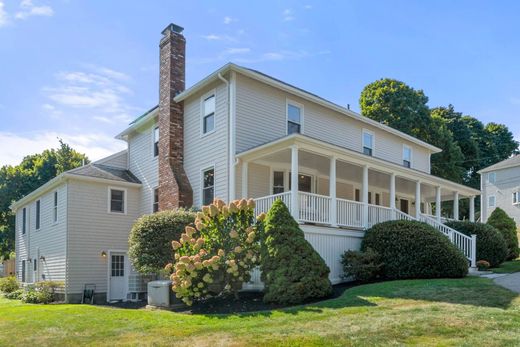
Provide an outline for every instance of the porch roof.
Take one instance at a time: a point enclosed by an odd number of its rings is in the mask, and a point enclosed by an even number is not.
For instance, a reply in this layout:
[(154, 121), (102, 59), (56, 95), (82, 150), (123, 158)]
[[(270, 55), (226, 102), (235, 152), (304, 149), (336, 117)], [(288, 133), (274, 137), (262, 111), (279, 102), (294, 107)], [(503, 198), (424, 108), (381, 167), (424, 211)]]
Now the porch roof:
[(422, 183), (456, 191), (465, 196), (476, 196), (480, 195), (480, 191), (470, 187), (411, 168), (407, 168), (392, 162), (379, 158), (366, 155), (362, 153), (304, 135), (300, 134), (291, 134), (244, 151), (237, 154), (237, 158), (241, 160), (248, 161), (256, 160), (273, 153), (290, 147), (295, 145), (300, 149), (309, 152), (328, 157), (335, 157), (340, 160), (356, 165), (361, 166), (368, 165), (370, 169), (376, 170), (389, 174), (394, 173), (399, 177), (414, 181), (419, 181)]

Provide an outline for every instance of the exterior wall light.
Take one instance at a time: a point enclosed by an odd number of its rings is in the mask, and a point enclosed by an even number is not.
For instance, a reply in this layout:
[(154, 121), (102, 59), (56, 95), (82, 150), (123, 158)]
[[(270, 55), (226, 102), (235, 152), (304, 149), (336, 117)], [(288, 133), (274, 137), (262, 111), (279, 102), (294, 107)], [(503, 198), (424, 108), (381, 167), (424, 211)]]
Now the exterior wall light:
[(107, 256), (107, 255), (106, 251), (102, 251), (101, 253), (101, 257), (106, 258)]

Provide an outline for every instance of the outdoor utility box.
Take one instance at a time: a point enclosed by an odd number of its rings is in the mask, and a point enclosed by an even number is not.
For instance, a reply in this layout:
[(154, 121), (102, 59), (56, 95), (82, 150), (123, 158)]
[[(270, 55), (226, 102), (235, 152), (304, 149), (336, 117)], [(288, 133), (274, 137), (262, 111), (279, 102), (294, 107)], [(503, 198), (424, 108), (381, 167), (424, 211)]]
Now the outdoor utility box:
[(152, 281), (148, 283), (148, 305), (158, 307), (170, 307), (170, 295), (172, 282), (168, 280), (158, 280), (156, 281)]

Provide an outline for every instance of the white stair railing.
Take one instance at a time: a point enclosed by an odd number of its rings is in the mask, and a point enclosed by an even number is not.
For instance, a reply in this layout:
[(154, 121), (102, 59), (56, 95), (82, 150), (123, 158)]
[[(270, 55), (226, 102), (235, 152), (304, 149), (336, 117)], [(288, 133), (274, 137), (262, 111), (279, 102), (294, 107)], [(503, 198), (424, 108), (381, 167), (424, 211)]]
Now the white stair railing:
[(466, 257), (471, 263), (472, 268), (476, 266), (476, 235), (468, 236), (444, 224), (439, 222), (435, 219), (425, 215), (421, 214), (419, 217), (419, 221), (426, 223), (431, 226), (435, 228), (447, 236), (454, 245), (461, 250)]
[(393, 214), (393, 210), (391, 208), (382, 206), (374, 205), (369, 204), (368, 209), (368, 227), (370, 227), (376, 224), (388, 221), (394, 220)]

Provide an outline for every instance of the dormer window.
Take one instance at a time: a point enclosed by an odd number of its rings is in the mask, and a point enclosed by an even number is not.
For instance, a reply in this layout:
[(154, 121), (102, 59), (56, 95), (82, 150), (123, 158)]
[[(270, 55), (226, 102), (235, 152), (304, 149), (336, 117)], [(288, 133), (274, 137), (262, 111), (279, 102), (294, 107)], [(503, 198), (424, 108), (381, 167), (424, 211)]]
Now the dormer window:
[(202, 130), (203, 134), (207, 134), (215, 130), (215, 94), (211, 94), (210, 96), (206, 97), (203, 101), (202, 109), (203, 113), (202, 126)]
[(374, 135), (371, 131), (365, 130), (363, 130), (362, 138), (363, 152), (366, 155), (372, 156), (373, 155), (374, 141)]
[(288, 135), (296, 133), (302, 133), (303, 107), (299, 104), (291, 101), (287, 101), (287, 133)]
[(408, 167), (406, 168), (411, 168), (412, 154), (412, 150), (409, 146), (405, 145), (403, 147), (403, 166)]

